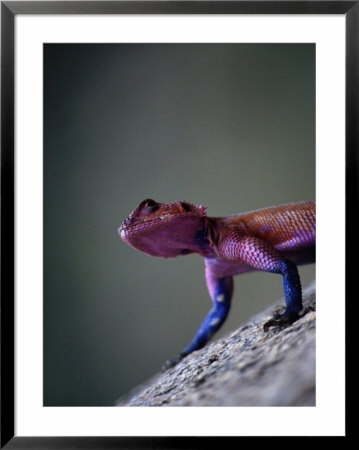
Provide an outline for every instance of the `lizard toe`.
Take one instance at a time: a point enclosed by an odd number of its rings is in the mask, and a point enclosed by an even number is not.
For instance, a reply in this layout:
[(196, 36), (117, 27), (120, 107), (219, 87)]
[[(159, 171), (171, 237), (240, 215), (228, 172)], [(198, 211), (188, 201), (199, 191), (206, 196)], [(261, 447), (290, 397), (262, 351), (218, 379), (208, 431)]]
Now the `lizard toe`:
[(285, 314), (276, 314), (269, 320), (263, 325), (263, 329), (266, 333), (268, 331), (270, 327), (275, 327), (275, 326), (283, 328), (288, 326), (292, 324), (294, 322), (300, 317), (298, 313), (293, 313), (289, 314), (283, 313)]
[(275, 326), (283, 328), (288, 326), (300, 318), (304, 317), (308, 312), (315, 311), (315, 307), (312, 305), (305, 305), (303, 309), (299, 313), (295, 313), (287, 314), (286, 313), (282, 314), (277, 313), (273, 315), (274, 316), (263, 325), (263, 329), (266, 333), (270, 327), (275, 327)]
[(161, 372), (164, 372), (173, 367), (177, 365), (183, 358), (184, 357), (180, 354), (176, 357), (174, 358), (166, 361), (162, 367), (161, 370)]

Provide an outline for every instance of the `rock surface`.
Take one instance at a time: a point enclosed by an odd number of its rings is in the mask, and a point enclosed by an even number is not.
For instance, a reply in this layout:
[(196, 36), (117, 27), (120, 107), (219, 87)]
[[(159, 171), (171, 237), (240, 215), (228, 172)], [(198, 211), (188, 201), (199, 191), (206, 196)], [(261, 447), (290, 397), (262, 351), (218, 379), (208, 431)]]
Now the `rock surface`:
[[(117, 401), (116, 406), (315, 406), (315, 311), (311, 311), (287, 328), (270, 328), (268, 332), (263, 332), (263, 325), (274, 313), (283, 311), (283, 298), (278, 303), (255, 317), (232, 333), (189, 355), (178, 364), (164, 373), (158, 374)], [(315, 308), (315, 283), (313, 282), (303, 293), (303, 304)]]

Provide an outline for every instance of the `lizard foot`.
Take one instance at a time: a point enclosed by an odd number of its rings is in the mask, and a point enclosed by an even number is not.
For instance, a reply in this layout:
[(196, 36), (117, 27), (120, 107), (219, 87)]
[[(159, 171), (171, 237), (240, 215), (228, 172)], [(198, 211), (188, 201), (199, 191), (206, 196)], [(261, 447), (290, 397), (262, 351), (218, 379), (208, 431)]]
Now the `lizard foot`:
[(300, 318), (304, 316), (309, 312), (311, 311), (315, 311), (314, 307), (310, 305), (306, 305), (302, 310), (300, 313), (282, 314), (276, 314), (268, 321), (263, 325), (263, 329), (266, 333), (270, 327), (274, 326), (278, 326), (283, 328), (288, 326), (290, 325)]
[(281, 327), (283, 328), (288, 326), (294, 322), (299, 318), (299, 314), (293, 314), (289, 315), (285, 314), (275, 314), (274, 316), (263, 325), (263, 329), (266, 333), (270, 327), (275, 326)]
[(175, 366), (186, 356), (180, 353), (174, 358), (166, 361), (162, 367), (160, 372), (164, 372), (171, 368)]

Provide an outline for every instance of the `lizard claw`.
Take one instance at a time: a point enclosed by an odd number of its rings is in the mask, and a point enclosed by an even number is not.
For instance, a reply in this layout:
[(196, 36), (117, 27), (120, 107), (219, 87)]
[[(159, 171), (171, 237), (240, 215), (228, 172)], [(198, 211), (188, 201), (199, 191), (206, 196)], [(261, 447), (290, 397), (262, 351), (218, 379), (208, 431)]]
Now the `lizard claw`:
[(298, 314), (293, 315), (293, 314), (289, 315), (283, 314), (276, 314), (269, 320), (263, 325), (263, 329), (266, 333), (270, 327), (274, 326), (285, 327), (291, 324), (299, 318)]
[(315, 311), (314, 307), (310, 305), (306, 305), (302, 310), (300, 313), (282, 314), (276, 314), (269, 320), (263, 325), (263, 329), (266, 333), (270, 327), (273, 326), (285, 327), (290, 325), (300, 318), (307, 314), (307, 313), (311, 311)]
[(161, 370), (161, 372), (164, 372), (173, 367), (177, 365), (183, 358), (184, 357), (180, 354), (176, 357), (174, 358), (166, 361), (162, 367)]

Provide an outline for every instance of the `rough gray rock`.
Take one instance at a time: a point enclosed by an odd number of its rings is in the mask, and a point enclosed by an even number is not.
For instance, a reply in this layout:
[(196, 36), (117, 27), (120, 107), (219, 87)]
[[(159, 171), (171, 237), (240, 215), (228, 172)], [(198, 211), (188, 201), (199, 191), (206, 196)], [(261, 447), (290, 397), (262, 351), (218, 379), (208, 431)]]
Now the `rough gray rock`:
[[(156, 375), (146, 382), (118, 400), (116, 406), (315, 406), (315, 311), (311, 311), (287, 328), (270, 328), (268, 332), (263, 332), (263, 324), (275, 313), (283, 310), (283, 298), (275, 305), (255, 317), (227, 336), (184, 358), (179, 364), (163, 373)], [(313, 282), (303, 293), (303, 304), (315, 308), (315, 283)]]

